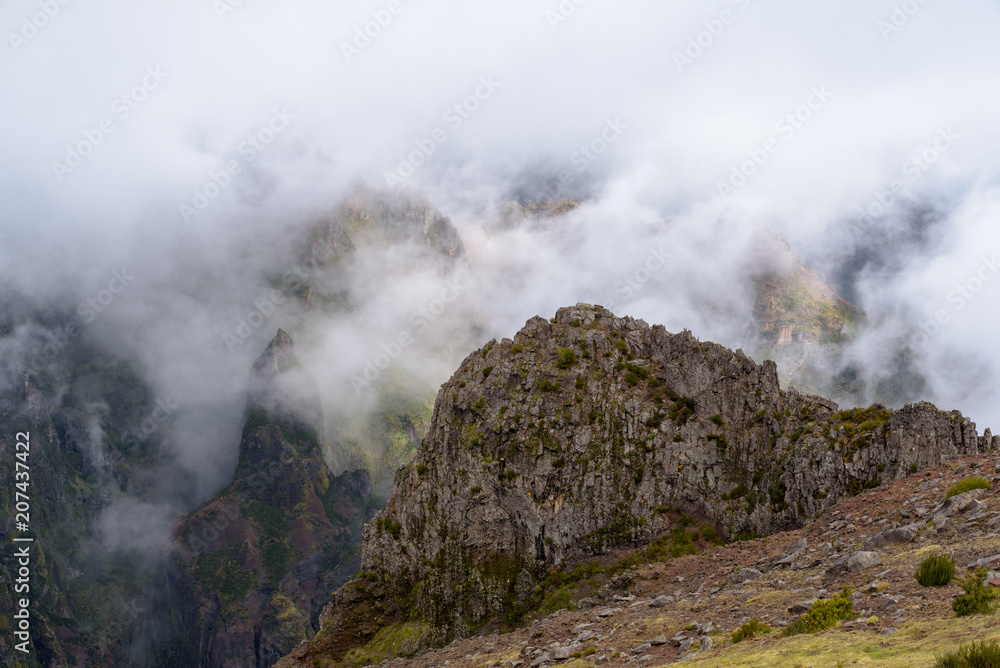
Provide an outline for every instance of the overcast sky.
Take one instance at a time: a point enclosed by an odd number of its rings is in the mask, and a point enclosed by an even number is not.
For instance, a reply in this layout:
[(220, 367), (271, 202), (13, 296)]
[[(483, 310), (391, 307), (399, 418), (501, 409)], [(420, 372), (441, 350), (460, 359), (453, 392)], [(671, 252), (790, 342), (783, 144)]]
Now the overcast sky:
[[(620, 301), (615, 310), (731, 344), (738, 341), (718, 313), (746, 287), (736, 284), (739, 243), (754, 224), (769, 227), (858, 301), (881, 324), (856, 347), (857, 359), (876, 362), (884, 338), (936, 317), (943, 322), (919, 347), (921, 364), (942, 407), (961, 409), (984, 425), (1000, 426), (995, 379), (1000, 360), (994, 341), (1000, 285), (989, 262), (1000, 249), (997, 194), (1000, 2), (981, 0), (959, 3), (875, 0), (809, 3), (788, 0), (571, 2), (403, 0), (348, 3), (185, 0), (155, 4), (102, 0), (7, 0), (0, 8), (0, 84), (0, 273), (39, 301), (69, 292), (77, 300), (99, 293), (123, 267), (137, 278), (112, 315), (95, 323), (103, 335), (125, 332), (166, 388), (204, 389), (208, 361), (219, 382), (245, 368), (246, 358), (218, 358), (220, 322), (257, 295), (244, 285), (250, 258), (269, 253), (292, 226), (328, 211), (358, 179), (376, 187), (397, 180), (423, 190), (460, 228), (489, 300), (481, 304), (492, 335), (509, 336), (529, 317), (577, 301), (607, 300), (618, 280), (634, 273), (657, 242), (673, 243), (675, 262), (652, 289)], [(568, 193), (586, 193), (591, 204), (574, 217), (578, 236), (570, 243), (556, 235), (485, 237), (476, 218), (502, 200), (549, 185), (562, 172), (569, 175)], [(391, 319), (380, 318), (382, 332), (363, 331), (337, 341), (378, 342), (396, 333)], [(669, 217), (676, 226), (653, 239), (648, 231)], [(519, 258), (517, 282), (509, 279), (512, 252)], [(878, 214), (853, 226), (862, 208)]]

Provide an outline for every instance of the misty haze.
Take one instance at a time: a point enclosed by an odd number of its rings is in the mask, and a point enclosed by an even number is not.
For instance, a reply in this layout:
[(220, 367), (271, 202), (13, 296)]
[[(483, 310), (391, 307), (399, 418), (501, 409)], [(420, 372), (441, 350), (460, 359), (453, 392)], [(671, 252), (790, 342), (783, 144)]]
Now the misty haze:
[(1000, 538), (998, 373), (1000, 89), (1000, 4), (991, 0), (950, 5), (919, 0), (811, 4), (787, 0), (460, 2), (261, 3), (219, 0), (150, 5), (109, 0), (10, 0), (0, 7), (0, 306), (0, 665), (31, 667), (599, 666), (604, 665), (999, 666)]

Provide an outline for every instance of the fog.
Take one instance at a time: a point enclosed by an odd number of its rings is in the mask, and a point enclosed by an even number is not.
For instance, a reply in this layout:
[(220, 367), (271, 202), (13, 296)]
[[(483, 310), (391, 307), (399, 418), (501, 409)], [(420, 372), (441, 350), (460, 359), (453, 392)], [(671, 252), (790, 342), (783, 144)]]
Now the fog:
[[(971, 416), (980, 426), (1000, 426), (996, 395), (1000, 352), (992, 341), (998, 290), (994, 252), (1000, 252), (996, 171), (1000, 144), (995, 128), (1000, 86), (1000, 5), (982, 0), (954, 6), (924, 2), (807, 4), (787, 0), (715, 2), (407, 2), (324, 3), (301, 0), (274, 5), (224, 0), (147, 5), (114, 1), (10, 0), (0, 8), (5, 37), (0, 56), (0, 235), (0, 279), (11, 308), (43, 313), (0, 340), (4, 384), (16, 382), (19, 361), (50, 334), (76, 321), (84, 339), (135, 362), (158, 397), (178, 403), (169, 441), (172, 466), (191, 479), (186, 505), (199, 503), (224, 485), (234, 466), (249, 366), (280, 326), (292, 332), (305, 365), (316, 378), (328, 412), (369, 411), (376, 398), (354, 380), (403, 333), (413, 336), (391, 365), (433, 392), (474, 348), (493, 337), (511, 337), (527, 319), (582, 300), (731, 346), (742, 346), (753, 294), (745, 279), (748, 243), (762, 228), (781, 234), (801, 257), (868, 313), (870, 323), (846, 355), (874, 379), (895, 373), (885, 353), (908, 345), (925, 386), (922, 397)], [(323, 221), (359, 184), (425, 194), (460, 232), (465, 253), (448, 272), (422, 262), (412, 245), (357, 253), (346, 274), (312, 278), (337, 282), (351, 294), (351, 310), (335, 315), (304, 311), (293, 299), (276, 305), (247, 337), (231, 335), (274, 289), (273, 278), (299, 268), (308, 227)], [(523, 203), (566, 196), (586, 202), (559, 221), (504, 230), (496, 225), (496, 205), (518, 197)], [(162, 506), (120, 502), (104, 521), (145, 512), (152, 529), (115, 538), (145, 546), (165, 524)], [(415, 319), (451, 288), (456, 299), (418, 329)]]

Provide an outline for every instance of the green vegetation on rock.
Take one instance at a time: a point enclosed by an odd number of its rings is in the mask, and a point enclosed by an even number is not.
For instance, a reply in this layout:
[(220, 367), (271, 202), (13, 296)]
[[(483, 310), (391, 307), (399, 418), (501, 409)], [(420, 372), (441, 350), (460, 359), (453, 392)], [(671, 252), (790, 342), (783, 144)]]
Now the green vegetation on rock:
[(853, 587), (845, 586), (840, 593), (829, 599), (821, 599), (814, 602), (809, 611), (805, 613), (786, 627), (782, 633), (783, 637), (806, 633), (814, 633), (835, 625), (840, 621), (850, 619), (853, 614)]
[(956, 597), (952, 603), (952, 608), (958, 617), (978, 614), (988, 614), (997, 608), (996, 600), (998, 596), (998, 591), (992, 587), (985, 584), (988, 574), (987, 570), (983, 567), (977, 567), (973, 572), (966, 575), (963, 579), (959, 580), (959, 585), (965, 593)]
[(949, 487), (945, 495), (945, 499), (962, 493), (978, 489), (990, 490), (993, 486), (989, 481), (979, 476), (969, 476)]
[(756, 635), (761, 634), (767, 634), (773, 631), (771, 627), (761, 622), (755, 617), (744, 623), (732, 633), (731, 640), (734, 644), (752, 638)]

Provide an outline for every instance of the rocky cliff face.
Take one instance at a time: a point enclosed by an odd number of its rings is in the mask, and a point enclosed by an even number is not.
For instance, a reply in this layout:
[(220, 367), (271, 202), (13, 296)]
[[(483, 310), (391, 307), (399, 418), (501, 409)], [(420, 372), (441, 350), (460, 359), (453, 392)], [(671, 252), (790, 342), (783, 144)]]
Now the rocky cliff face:
[(357, 572), (362, 526), (379, 502), (371, 496), (371, 481), (366, 471), (332, 475), (323, 459), (316, 430), (323, 416), (311, 379), (300, 369), (293, 352), (291, 338), (281, 330), (255, 364), (248, 411), (240, 448), (240, 459), (233, 483), (217, 497), (194, 512), (177, 526), (177, 555), (186, 574), (186, 589), (197, 606), (193, 627), (197, 635), (200, 666), (215, 667), (270, 666), (302, 640), (314, 634), (318, 616), (333, 591)]
[[(533, 317), (513, 339), (493, 342), (468, 357), (439, 393), (430, 430), (414, 462), (397, 473), (388, 507), (365, 529), (361, 579), (339, 591), (322, 618), (324, 629), (311, 645), (304, 644), (280, 665), (304, 665), (313, 658), (360, 659), (365, 651), (389, 648), (389, 653), (465, 635), (498, 618), (516, 618), (543, 572), (553, 565), (648, 541), (669, 529), (668, 511), (676, 509), (705, 518), (730, 537), (745, 532), (764, 534), (800, 525), (842, 497), (995, 444), (989, 431), (981, 438), (970, 420), (923, 403), (892, 412), (882, 406), (839, 412), (836, 404), (822, 398), (781, 390), (774, 362), (759, 365), (742, 353), (628, 318), (620, 318), (600, 307), (580, 305), (560, 310), (552, 321)], [(346, 651), (367, 642), (365, 650)]]
[[(116, 666), (140, 665), (154, 666), (183, 665), (190, 654), (179, 621), (182, 602), (169, 585), (174, 575), (165, 560), (122, 546), (102, 531), (101, 517), (114, 505), (125, 500), (145, 501), (156, 496), (155, 474), (164, 459), (162, 444), (171, 431), (168, 424), (142, 437), (140, 425), (158, 406), (154, 395), (133, 365), (72, 338), (53, 358), (32, 371), (19, 373), (17, 383), (0, 388), (0, 456), (8, 464), (0, 467), (0, 563), (0, 665), (46, 666), (87, 665)], [(15, 535), (26, 535), (15, 531), (15, 488), (30, 497), (31, 575), (30, 592), (15, 590)], [(26, 593), (31, 603), (30, 655), (15, 650), (13, 603)], [(15, 436), (19, 432), (30, 432), (29, 480), (15, 476)], [(16, 310), (10, 303), (0, 322), (0, 334), (10, 334)]]

